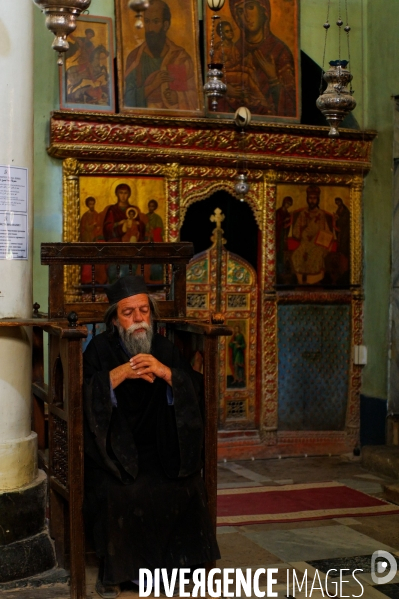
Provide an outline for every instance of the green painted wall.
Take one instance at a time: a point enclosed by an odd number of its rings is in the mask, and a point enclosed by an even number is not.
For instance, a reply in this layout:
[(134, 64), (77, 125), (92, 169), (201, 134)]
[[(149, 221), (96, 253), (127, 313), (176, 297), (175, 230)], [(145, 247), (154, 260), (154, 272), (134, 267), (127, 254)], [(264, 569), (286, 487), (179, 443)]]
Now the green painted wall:
[(399, 6), (395, 0), (369, 0), (366, 28), (367, 50), (367, 63), (366, 84), (368, 93), (367, 98), (367, 111), (365, 115), (365, 127), (378, 131), (378, 136), (373, 145), (372, 169), (366, 180), (364, 195), (365, 283), (365, 342), (368, 347), (369, 360), (363, 374), (363, 393), (372, 397), (387, 398), (388, 329), (392, 211), (393, 175), (393, 106), (392, 95), (399, 94), (399, 75), (397, 67), (399, 59), (399, 45), (397, 41), (397, 33), (399, 29)]
[[(364, 197), (365, 264), (365, 340), (369, 353), (369, 364), (364, 368), (363, 393), (374, 397), (387, 398), (388, 311), (389, 307), (390, 249), (392, 182), (392, 156), (393, 112), (391, 95), (399, 93), (399, 77), (397, 73), (399, 61), (399, 45), (396, 40), (399, 29), (399, 8), (396, 0), (348, 0), (349, 20), (351, 27), (351, 70), (354, 76), (353, 84), (357, 106), (354, 114), (361, 127), (377, 129), (378, 135), (373, 147), (373, 168), (366, 180)], [(34, 195), (35, 208), (34, 259), (34, 299), (45, 308), (47, 304), (47, 268), (40, 266), (40, 242), (45, 241), (62, 241), (62, 189), (61, 162), (50, 158), (46, 152), (50, 111), (58, 108), (58, 77), (55, 52), (51, 49), (52, 35), (45, 28), (43, 15), (37, 10), (35, 16), (35, 164)], [(326, 18), (327, 0), (301, 0), (301, 48), (318, 64), (322, 63), (324, 43), (324, 30), (322, 26)], [(330, 27), (325, 64), (338, 57), (337, 28), (334, 24), (337, 17), (338, 0), (331, 0)], [(113, 17), (113, 0), (92, 0), (91, 13)], [(341, 42), (341, 57), (346, 58), (347, 52), (345, 35)]]
[[(399, 56), (399, 45), (396, 40), (399, 27), (399, 8), (396, 0), (348, 0), (349, 22), (351, 26), (351, 71), (354, 75), (353, 84), (357, 105), (354, 114), (362, 128), (376, 130), (378, 135), (373, 144), (372, 169), (365, 181), (364, 198), (364, 286), (365, 296), (364, 341), (368, 348), (368, 364), (363, 369), (362, 392), (368, 396), (387, 399), (388, 336), (390, 284), (390, 258), (392, 215), (393, 108), (392, 95), (399, 94), (399, 75), (397, 67)], [(319, 0), (302, 0), (301, 5), (301, 48), (320, 65), (322, 61), (323, 33), (320, 28), (325, 20), (327, 3)], [(329, 32), (325, 65), (338, 52), (336, 26), (332, 25)], [(330, 23), (334, 23), (338, 0), (331, 2)], [(340, 56), (344, 57), (346, 47), (343, 43)]]

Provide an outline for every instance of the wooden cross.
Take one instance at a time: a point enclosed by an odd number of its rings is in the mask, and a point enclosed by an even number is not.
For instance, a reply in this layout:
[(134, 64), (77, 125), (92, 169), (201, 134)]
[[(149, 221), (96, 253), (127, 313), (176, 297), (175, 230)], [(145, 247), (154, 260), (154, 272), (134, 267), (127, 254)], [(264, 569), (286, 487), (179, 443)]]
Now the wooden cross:
[(222, 236), (224, 232), (221, 227), (221, 223), (225, 220), (225, 216), (219, 208), (216, 208), (213, 215), (212, 214), (209, 221), (216, 223), (216, 228), (212, 232), (211, 241), (216, 244), (220, 238), (222, 246), (227, 242)]
[(217, 227), (217, 229), (221, 229), (221, 224), (224, 220), (225, 219), (225, 215), (222, 213), (221, 209), (217, 208), (216, 208), (214, 212), (214, 215), (211, 215), (210, 220), (211, 222), (215, 222)]

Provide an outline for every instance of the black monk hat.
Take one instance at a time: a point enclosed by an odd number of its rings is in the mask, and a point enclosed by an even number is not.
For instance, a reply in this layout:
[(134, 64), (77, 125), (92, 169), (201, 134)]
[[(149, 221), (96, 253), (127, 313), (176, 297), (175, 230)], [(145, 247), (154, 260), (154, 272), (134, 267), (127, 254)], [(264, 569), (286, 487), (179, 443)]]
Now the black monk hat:
[(118, 279), (117, 281), (105, 290), (107, 296), (110, 304), (115, 304), (121, 300), (138, 294), (148, 294), (148, 290), (143, 277), (142, 276), (128, 275)]

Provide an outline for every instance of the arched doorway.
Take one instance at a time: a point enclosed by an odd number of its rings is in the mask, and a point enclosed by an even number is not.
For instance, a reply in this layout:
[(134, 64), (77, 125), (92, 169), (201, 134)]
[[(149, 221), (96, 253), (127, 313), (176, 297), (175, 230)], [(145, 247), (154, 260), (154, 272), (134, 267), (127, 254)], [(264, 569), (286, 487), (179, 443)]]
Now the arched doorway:
[(188, 208), (180, 232), (180, 241), (191, 241), (194, 245), (195, 255), (209, 248), (211, 235), (215, 225), (209, 220), (216, 208), (220, 208), (225, 216), (222, 227), (224, 231), (224, 236), (227, 241), (226, 249), (238, 255), (251, 264), (254, 269), (258, 271), (258, 243), (259, 230), (251, 208), (248, 203), (239, 201), (226, 191), (220, 190), (203, 200), (193, 203)]
[[(236, 200), (226, 192), (220, 192), (208, 199), (194, 204), (189, 207), (182, 229), (182, 240), (192, 240), (196, 250), (203, 250), (196, 253), (187, 270), (187, 314), (199, 318), (209, 318), (214, 311), (223, 313), (226, 323), (233, 331), (231, 338), (225, 338), (220, 341), (219, 414), (219, 428), (226, 430), (242, 430), (255, 429), (257, 425), (256, 419), (258, 402), (257, 379), (258, 301), (257, 269), (253, 266), (257, 264), (258, 228), (249, 206)], [(225, 207), (227, 215), (220, 208), (221, 204)], [(246, 256), (238, 255), (237, 251)]]

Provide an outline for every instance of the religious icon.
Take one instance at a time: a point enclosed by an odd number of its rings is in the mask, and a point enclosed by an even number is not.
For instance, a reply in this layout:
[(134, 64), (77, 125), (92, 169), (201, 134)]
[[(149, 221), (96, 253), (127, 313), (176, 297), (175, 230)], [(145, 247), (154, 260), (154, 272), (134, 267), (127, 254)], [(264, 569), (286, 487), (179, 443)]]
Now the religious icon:
[(316, 285), (345, 287), (349, 285), (350, 262), (350, 211), (347, 205), (349, 201), (349, 189), (344, 187), (340, 188), (328, 186), (306, 185), (279, 185), (276, 215), (276, 279), (278, 285)]
[[(221, 19), (216, 26), (215, 61), (224, 63), (224, 81), (227, 86), (227, 94), (218, 101), (218, 112), (232, 114), (241, 106), (247, 106), (255, 118), (272, 121), (278, 120), (294, 122), (300, 120), (299, 65), (299, 37), (298, 0), (285, 0), (282, 4), (281, 0), (228, 0), (218, 14)], [(207, 58), (209, 55), (211, 32), (211, 11), (206, 5), (207, 41)]]
[(228, 340), (228, 353), (227, 388), (246, 388), (246, 355), (247, 345), (245, 335), (245, 322), (237, 321), (229, 321), (228, 326), (233, 327), (233, 335)]
[(149, 212), (146, 214), (147, 218), (146, 231), (146, 240), (154, 242), (160, 242), (164, 241), (164, 226), (163, 221), (161, 216), (156, 212), (158, 208), (158, 203), (155, 199), (151, 199), (148, 203), (148, 208)]
[(76, 30), (68, 36), (69, 49), (66, 53), (65, 62), (60, 71), (60, 104), (62, 109), (94, 110), (96, 111), (115, 112), (113, 65), (113, 50), (112, 19), (104, 17), (83, 16), (78, 19)]
[(135, 28), (135, 16), (124, 0), (116, 0), (117, 16), (117, 44), (120, 108), (122, 112), (135, 112), (141, 114), (203, 115), (203, 96), (199, 65), (197, 0), (150, 0), (149, 7), (144, 14), (144, 29)]
[[(151, 241), (160, 242), (165, 240), (164, 225), (166, 214), (166, 201), (164, 195), (164, 182), (162, 177), (105, 177), (81, 176), (79, 181), (80, 185), (80, 241), (130, 242), (130, 243)], [(114, 281), (117, 277), (116, 266), (96, 265), (95, 272), (96, 284), (103, 285)], [(148, 283), (157, 283), (162, 280), (163, 274), (162, 265), (147, 265), (145, 269), (145, 278)], [(83, 266), (81, 270), (81, 284), (91, 284), (92, 275), (90, 266)], [(121, 265), (120, 275), (128, 274), (128, 265)]]
[(99, 213), (95, 210), (96, 200), (93, 196), (88, 196), (84, 202), (88, 209), (87, 211), (82, 214), (80, 221), (80, 241), (87, 242), (94, 242), (102, 239)]

